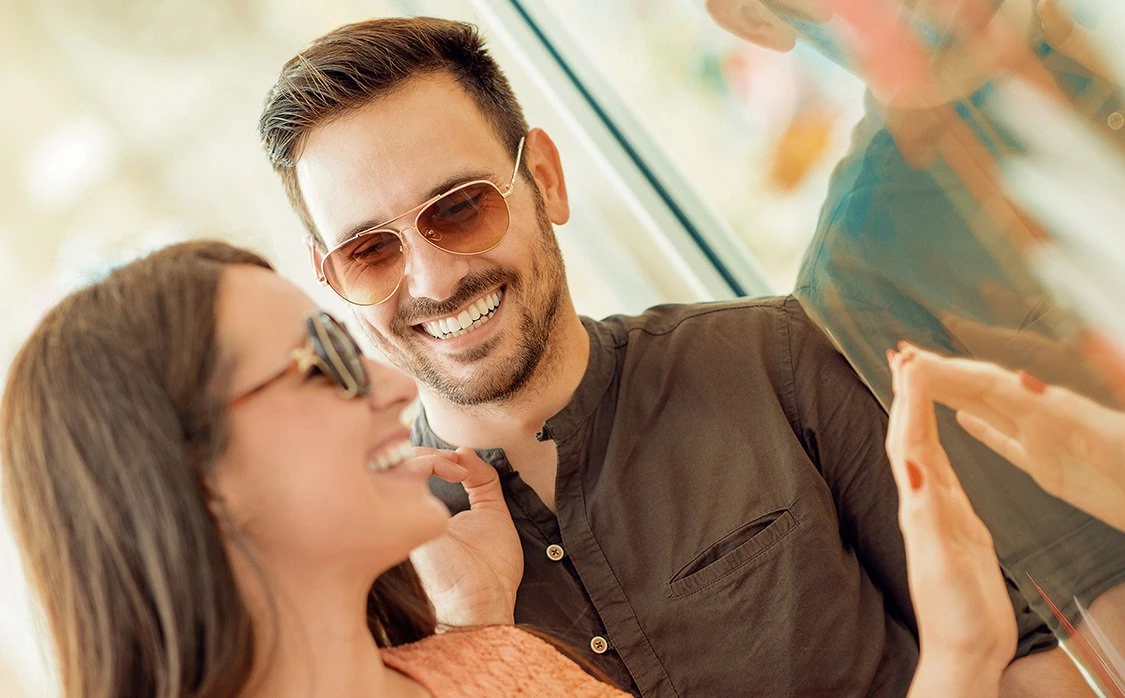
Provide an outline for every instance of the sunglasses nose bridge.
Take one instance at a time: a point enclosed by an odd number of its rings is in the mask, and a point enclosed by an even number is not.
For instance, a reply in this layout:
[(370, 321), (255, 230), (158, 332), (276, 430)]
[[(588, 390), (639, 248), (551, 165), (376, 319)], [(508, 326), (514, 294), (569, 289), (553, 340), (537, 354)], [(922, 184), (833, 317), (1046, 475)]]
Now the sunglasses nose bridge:
[(439, 299), (447, 298), (455, 289), (467, 270), (464, 266), (468, 263), (465, 256), (456, 254), (442, 248), (415, 229), (418, 240), (411, 244), (404, 235), (402, 239), (402, 262), (399, 283), (399, 288), (404, 289), (411, 297)]
[[(379, 284), (369, 293), (362, 292), (350, 299), (348, 287), (340, 288), (341, 281), (337, 277), (351, 270), (354, 280), (363, 269), (360, 262), (349, 262), (346, 254), (341, 255), (333, 279), (329, 279), (329, 285), (347, 301), (360, 305), (378, 305), (391, 299), (403, 286), (404, 281), (410, 296), (444, 298), (438, 292), (447, 285), (441, 278), (459, 270), (466, 258), (485, 253), (496, 247), (508, 233), (511, 223), (511, 209), (507, 198), (514, 189), (514, 177), (506, 192), (490, 181), (482, 180), (467, 183), (434, 198), (388, 221), (369, 233), (380, 232), (393, 234), (398, 242), (398, 274), (393, 288), (389, 288), (391, 271), (385, 267)], [(390, 225), (405, 218), (411, 222), (398, 228)], [(424, 240), (426, 244), (412, 243), (414, 235)], [(490, 200), (489, 194), (494, 194), (496, 200)]]

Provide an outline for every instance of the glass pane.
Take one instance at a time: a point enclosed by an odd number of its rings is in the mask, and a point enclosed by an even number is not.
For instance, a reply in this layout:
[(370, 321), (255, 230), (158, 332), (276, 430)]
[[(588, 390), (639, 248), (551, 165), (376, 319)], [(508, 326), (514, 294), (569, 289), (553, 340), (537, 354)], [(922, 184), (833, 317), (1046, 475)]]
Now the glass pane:
[(532, 127), (543, 127), (558, 145), (564, 163), (572, 219), (558, 230), (571, 288), (579, 312), (594, 317), (623, 312), (637, 312), (656, 303), (730, 297), (731, 289), (683, 228), (673, 208), (653, 190), (653, 184), (625, 149), (626, 144), (612, 134), (583, 94), (584, 86), (574, 84), (561, 64), (551, 55), (535, 31), (509, 3), (415, 0), (406, 4), (411, 12), (468, 21), (478, 25), (489, 38), (489, 46), (511, 80)]
[(663, 176), (676, 180), (676, 196), (701, 199), (720, 229), (706, 231), (713, 239), (731, 235), (746, 246), (765, 276), (770, 292), (792, 290), (801, 255), (812, 235), (831, 169), (847, 147), (850, 130), (862, 112), (862, 85), (855, 77), (802, 44), (789, 54), (770, 51), (739, 40), (720, 29), (703, 10), (703, 2), (639, 0), (609, 3), (587, 0), (560, 3), (529, 1), (520, 3), (590, 88), (611, 119), (619, 120), (630, 138)]

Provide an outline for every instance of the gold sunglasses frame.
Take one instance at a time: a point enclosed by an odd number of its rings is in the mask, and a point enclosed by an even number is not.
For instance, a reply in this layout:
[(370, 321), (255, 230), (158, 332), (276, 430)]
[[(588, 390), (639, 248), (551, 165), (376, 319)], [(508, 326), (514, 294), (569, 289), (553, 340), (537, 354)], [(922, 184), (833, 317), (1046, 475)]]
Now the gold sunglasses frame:
[[(328, 358), (328, 363), (317, 353), (312, 334), (308, 332), (304, 344), (291, 350), (289, 356), (290, 360), (285, 367), (254, 387), (245, 390), (232, 397), (227, 404), (227, 409), (234, 409), (287, 376), (295, 373), (306, 374), (311, 368), (316, 367), (329, 376), (339, 376), (343, 383), (337, 381), (341, 396), (347, 399), (367, 394), (370, 389), (370, 375), (366, 380), (366, 389), (348, 370), (340, 370), (346, 365), (329, 336), (329, 332), (323, 318), (326, 316), (332, 319), (349, 340), (355, 342), (340, 323), (323, 311), (318, 311), (307, 317), (308, 326), (315, 334)], [(361, 362), (363, 358), (362, 351), (357, 351), (357, 357)], [(367, 368), (361, 365), (360, 370), (366, 372)]]
[[(432, 240), (419, 230), (418, 221), (422, 213), (434, 202), (468, 187), (484, 183), (495, 189), (507, 206), (507, 200), (514, 190), (517, 179), (526, 137), (521, 137), (517, 149), (512, 175), (506, 190), (502, 190), (492, 181), (485, 179), (478, 179), (459, 184), (394, 217), (379, 224), (363, 230), (334, 246), (322, 255), (317, 250), (318, 243), (311, 235), (306, 239), (319, 285), (330, 287), (341, 298), (349, 304), (364, 307), (374, 306), (385, 302), (395, 295), (400, 287), (405, 271), (405, 265), (394, 287), (384, 299), (371, 303), (358, 303), (347, 298), (328, 281), (324, 269), (326, 260), (337, 251), (363, 237), (379, 233), (389, 233), (398, 238), (401, 252), (404, 258), (408, 254), (410, 247), (403, 234), (408, 230), (414, 230), (424, 240), (435, 248), (447, 253), (459, 256), (472, 256), (485, 253), (493, 249), (502, 242), (507, 233), (507, 228), (496, 242), (484, 249), (474, 252), (457, 252), (445, 249)], [(407, 216), (415, 212), (414, 222), (401, 232), (386, 226)], [(508, 208), (508, 228), (510, 228), (511, 212)]]

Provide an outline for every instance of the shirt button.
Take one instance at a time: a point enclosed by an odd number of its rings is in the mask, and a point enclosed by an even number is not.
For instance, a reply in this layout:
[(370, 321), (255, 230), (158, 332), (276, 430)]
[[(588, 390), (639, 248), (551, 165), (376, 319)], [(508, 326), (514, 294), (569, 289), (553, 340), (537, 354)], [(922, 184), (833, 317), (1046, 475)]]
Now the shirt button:
[(1122, 129), (1125, 125), (1125, 114), (1119, 111), (1115, 111), (1110, 114), (1107, 120), (1107, 124), (1109, 128), (1115, 131)]
[(546, 548), (546, 553), (548, 558), (553, 561), (560, 561), (565, 555), (565, 551), (560, 545), (552, 544)]
[(608, 648), (608, 642), (603, 636), (594, 636), (590, 642), (590, 648), (597, 654), (604, 654)]

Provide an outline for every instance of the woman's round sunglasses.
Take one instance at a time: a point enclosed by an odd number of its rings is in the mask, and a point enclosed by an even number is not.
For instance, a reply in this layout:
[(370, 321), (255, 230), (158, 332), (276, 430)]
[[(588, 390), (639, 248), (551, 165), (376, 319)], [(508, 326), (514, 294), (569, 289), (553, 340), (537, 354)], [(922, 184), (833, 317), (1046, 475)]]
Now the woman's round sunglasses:
[(417, 211), (413, 227), (423, 239), (438, 249), (457, 255), (473, 255), (487, 252), (500, 243), (509, 228), (510, 216), (507, 199), (514, 189), (524, 146), (522, 137), (518, 145), (511, 179), (504, 191), (491, 181), (477, 180), (463, 183), (393, 218), (351, 236), (320, 257), (313, 241), (309, 242), (320, 283), (329, 285), (343, 300), (355, 305), (368, 306), (386, 302), (397, 290), (404, 274), (407, 244), (401, 233), (385, 226)]
[(371, 389), (369, 376), (358, 344), (346, 328), (326, 312), (317, 311), (306, 320), (308, 336), (306, 343), (290, 352), (290, 361), (284, 368), (254, 387), (236, 394), (228, 403), (228, 408), (235, 408), (283, 378), (294, 373), (308, 374), (316, 369), (334, 381), (339, 387), (343, 396), (348, 398), (367, 395)]

